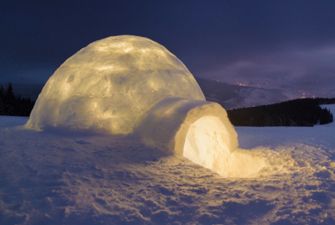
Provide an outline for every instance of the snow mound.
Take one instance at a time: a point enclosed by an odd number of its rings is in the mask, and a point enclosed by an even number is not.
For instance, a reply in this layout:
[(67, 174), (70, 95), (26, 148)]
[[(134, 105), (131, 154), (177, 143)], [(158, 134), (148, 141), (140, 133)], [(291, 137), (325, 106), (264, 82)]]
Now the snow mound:
[(195, 100), (205, 100), (204, 96), (193, 76), (180, 60), (160, 44), (146, 38), (134, 36), (123, 35), (110, 37), (94, 42), (79, 51), (64, 62), (50, 78), (39, 96), (26, 126), (35, 129), (44, 129), (48, 127), (63, 127), (73, 129), (103, 130), (113, 134), (127, 134), (132, 133), (134, 129), (140, 122), (150, 108), (158, 102), (167, 97), (180, 97)]

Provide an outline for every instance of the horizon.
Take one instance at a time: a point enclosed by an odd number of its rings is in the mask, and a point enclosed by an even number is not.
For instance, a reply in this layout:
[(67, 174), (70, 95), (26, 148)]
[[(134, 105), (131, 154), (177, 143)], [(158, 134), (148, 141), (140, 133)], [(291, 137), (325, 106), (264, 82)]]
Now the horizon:
[[(236, 95), (241, 89), (239, 88), (251, 90), (257, 93), (257, 89), (267, 91), (271, 91), (273, 90), (260, 87), (244, 86), (225, 83), (221, 81), (215, 80), (211, 80), (204, 78), (195, 77), (196, 80), (206, 97), (207, 101), (216, 101), (221, 103), (225, 108), (229, 110), (246, 108), (262, 106), (269, 106), (275, 104), (287, 102), (304, 99), (325, 99), (334, 100), (335, 96), (303, 96), (305, 95), (297, 96), (286, 96), (286, 98), (274, 98), (264, 99), (257, 101), (256, 99), (248, 98), (248, 96), (243, 96)], [(27, 98), (33, 101), (36, 101), (45, 84), (35, 84), (15, 83), (10, 82), (6, 83), (0, 83), (0, 87), (8, 88), (8, 85), (12, 85), (15, 96), (20, 97)], [(227, 85), (233, 87), (233, 91), (228, 91), (229, 94), (225, 95), (217, 95), (216, 91), (219, 90), (217, 85), (222, 85), (223, 88)], [(211, 88), (206, 87), (209, 83), (207, 82), (215, 82), (215, 85), (210, 87)], [(235, 93), (234, 97), (226, 97), (233, 93)], [(237, 100), (235, 103), (231, 103), (232, 101)], [(215, 95), (213, 100), (213, 94)], [(242, 103), (240, 102), (242, 97)]]

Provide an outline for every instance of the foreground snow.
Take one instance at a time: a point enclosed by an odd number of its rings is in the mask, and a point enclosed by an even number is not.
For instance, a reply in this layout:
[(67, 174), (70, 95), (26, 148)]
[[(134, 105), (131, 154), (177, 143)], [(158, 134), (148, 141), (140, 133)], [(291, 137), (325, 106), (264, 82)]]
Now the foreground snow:
[(0, 224), (148, 224), (335, 224), (335, 142), (334, 138), (335, 126), (329, 125), (310, 128), (251, 128), (241, 127), (237, 129), (241, 147), (250, 149), (254, 154), (270, 158), (271, 166), (268, 171), (264, 171), (262, 176), (252, 179), (225, 179), (185, 159), (175, 157), (141, 145), (135, 139), (85, 133), (75, 134), (60, 131), (36, 132), (22, 129), (19, 125), (26, 123), (26, 118), (0, 117)]

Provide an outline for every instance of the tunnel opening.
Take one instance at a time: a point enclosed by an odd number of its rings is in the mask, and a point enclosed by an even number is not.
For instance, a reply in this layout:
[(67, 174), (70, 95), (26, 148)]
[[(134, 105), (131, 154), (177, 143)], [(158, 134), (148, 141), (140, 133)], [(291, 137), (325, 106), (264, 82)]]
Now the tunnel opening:
[(230, 146), (231, 142), (230, 137), (228, 131), (221, 120), (217, 117), (213, 116), (203, 116), (195, 121), (190, 125), (186, 135), (183, 151), (183, 156), (193, 162), (211, 170), (220, 172), (224, 168), (223, 164), (228, 163), (221, 160), (223, 159), (227, 159), (231, 151)]

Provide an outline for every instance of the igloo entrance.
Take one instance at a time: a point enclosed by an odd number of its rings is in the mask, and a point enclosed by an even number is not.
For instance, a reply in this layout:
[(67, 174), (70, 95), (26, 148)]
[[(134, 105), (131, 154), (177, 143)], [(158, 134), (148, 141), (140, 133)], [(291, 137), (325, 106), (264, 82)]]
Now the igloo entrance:
[(200, 165), (213, 171), (217, 171), (222, 173), (223, 166), (226, 162), (221, 161), (227, 158), (231, 150), (229, 149), (230, 141), (231, 143), (230, 136), (226, 128), (220, 119), (214, 116), (204, 116), (194, 122), (190, 125), (186, 135), (185, 142), (183, 150), (183, 156), (191, 161)]

